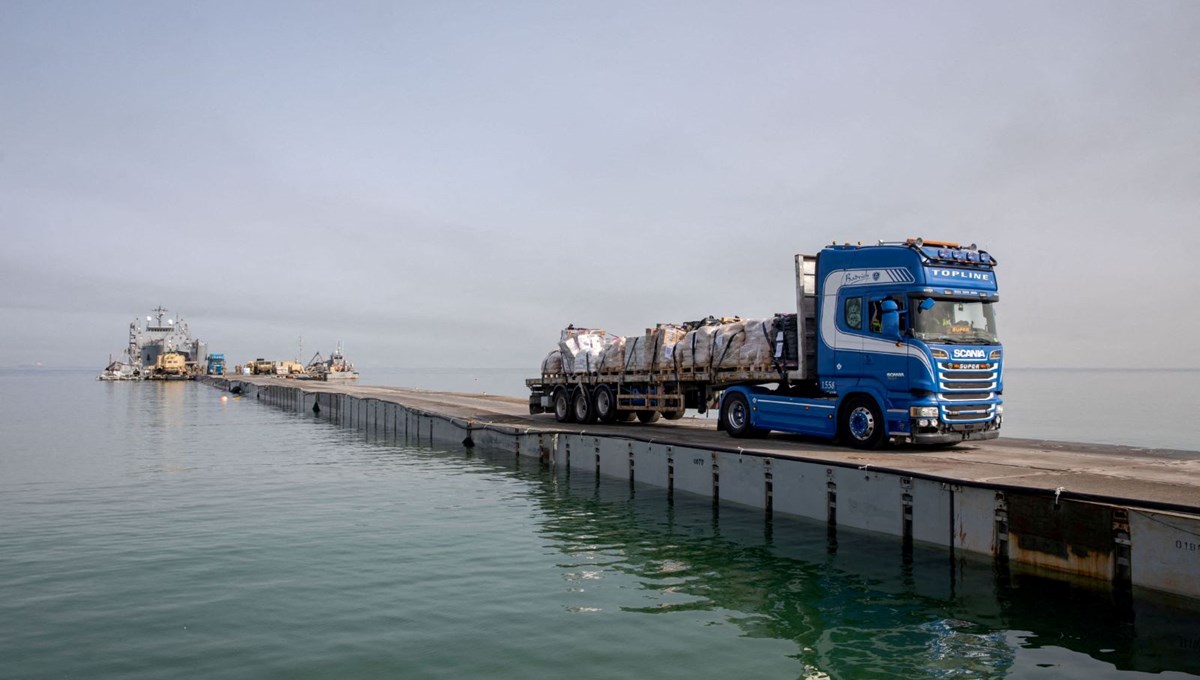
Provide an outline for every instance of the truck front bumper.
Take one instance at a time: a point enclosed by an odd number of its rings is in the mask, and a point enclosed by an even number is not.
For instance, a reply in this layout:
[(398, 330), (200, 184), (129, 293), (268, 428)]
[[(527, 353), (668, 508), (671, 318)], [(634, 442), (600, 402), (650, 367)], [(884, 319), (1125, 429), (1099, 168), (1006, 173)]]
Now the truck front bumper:
[(969, 432), (947, 431), (942, 432), (913, 434), (909, 436), (910, 442), (921, 445), (958, 443), (963, 441), (986, 440), (998, 438), (1000, 433), (998, 429), (992, 429)]

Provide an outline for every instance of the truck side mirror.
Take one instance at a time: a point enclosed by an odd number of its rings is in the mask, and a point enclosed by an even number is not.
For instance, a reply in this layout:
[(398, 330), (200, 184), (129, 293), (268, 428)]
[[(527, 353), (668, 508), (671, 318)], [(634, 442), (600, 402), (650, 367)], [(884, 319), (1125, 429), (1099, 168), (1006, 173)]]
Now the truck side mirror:
[(899, 314), (897, 304), (891, 300), (884, 300), (881, 305), (882, 313), (880, 321), (880, 332), (884, 337), (895, 340), (899, 340), (901, 336), (899, 328)]
[(919, 308), (924, 311), (924, 310), (928, 310), (934, 307), (935, 302), (933, 298), (925, 298), (919, 303)]

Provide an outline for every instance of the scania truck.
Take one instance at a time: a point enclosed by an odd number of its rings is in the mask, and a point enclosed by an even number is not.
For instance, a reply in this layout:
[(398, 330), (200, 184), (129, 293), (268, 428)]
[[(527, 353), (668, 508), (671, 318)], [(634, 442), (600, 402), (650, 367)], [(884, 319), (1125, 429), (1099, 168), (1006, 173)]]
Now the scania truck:
[(747, 338), (766, 338), (771, 344), (765, 360), (749, 366), (728, 362), (720, 350), (721, 327), (703, 329), (703, 321), (683, 326), (715, 340), (705, 362), (697, 364), (684, 336), (662, 360), (641, 365), (599, 366), (584, 371), (564, 360), (562, 369), (543, 368), (541, 377), (528, 380), (531, 414), (552, 410), (559, 421), (618, 422), (636, 417), (644, 422), (681, 416), (685, 408), (719, 408), (718, 427), (735, 437), (759, 437), (773, 430), (841, 441), (857, 448), (876, 448), (889, 441), (936, 446), (998, 437), (1003, 417), (1003, 350), (997, 334), (994, 308), (998, 298), (995, 258), (975, 245), (917, 239), (871, 245), (834, 244), (813, 255), (795, 255), (797, 312), (741, 326)]

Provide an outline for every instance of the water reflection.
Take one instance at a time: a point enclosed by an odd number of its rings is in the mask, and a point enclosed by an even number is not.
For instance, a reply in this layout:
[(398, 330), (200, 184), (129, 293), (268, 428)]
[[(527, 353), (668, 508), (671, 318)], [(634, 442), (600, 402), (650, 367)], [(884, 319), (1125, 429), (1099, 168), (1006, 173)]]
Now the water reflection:
[(907, 552), (897, 539), (841, 530), (833, 542), (824, 523), (780, 517), (768, 522), (760, 511), (722, 506), (716, 509), (708, 500), (679, 493), (673, 500), (664, 490), (586, 475), (552, 475), (530, 461), (479, 453), (531, 480), (534, 498), (547, 515), (540, 532), (564, 555), (561, 567), (575, 586), (611, 573), (634, 577), (640, 589), (623, 596), (622, 612), (655, 615), (685, 611), (717, 612), (749, 636), (793, 641), (805, 675), (820, 671), (836, 678), (884, 674), (889, 677), (998, 677), (1020, 667), (1022, 651), (1054, 648), (1082, 654), (1122, 671), (1200, 673), (1195, 653), (1200, 639), (1200, 618), (1195, 603), (1176, 603), (1142, 592), (1132, 599), (1087, 582), (999, 568), (985, 559), (919, 546)]

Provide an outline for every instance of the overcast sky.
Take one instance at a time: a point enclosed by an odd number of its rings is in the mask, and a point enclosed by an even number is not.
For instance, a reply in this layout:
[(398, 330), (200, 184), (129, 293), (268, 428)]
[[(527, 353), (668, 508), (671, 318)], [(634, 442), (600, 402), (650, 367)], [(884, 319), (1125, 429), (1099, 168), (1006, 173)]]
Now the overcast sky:
[(0, 0), (0, 366), (101, 367), (124, 348), (128, 323), (161, 303), (234, 363), (258, 356), (285, 358), (344, 343), (350, 359), (363, 367), (536, 367), (569, 322), (631, 335), (655, 323), (716, 315), (763, 316), (794, 309), (792, 253), (815, 251), (832, 240), (873, 242), (914, 236), (979, 243), (1000, 260), (1000, 330), (1012, 366), (1197, 366), (1200, 300), (1200, 2), (681, 2), (64, 2)]

